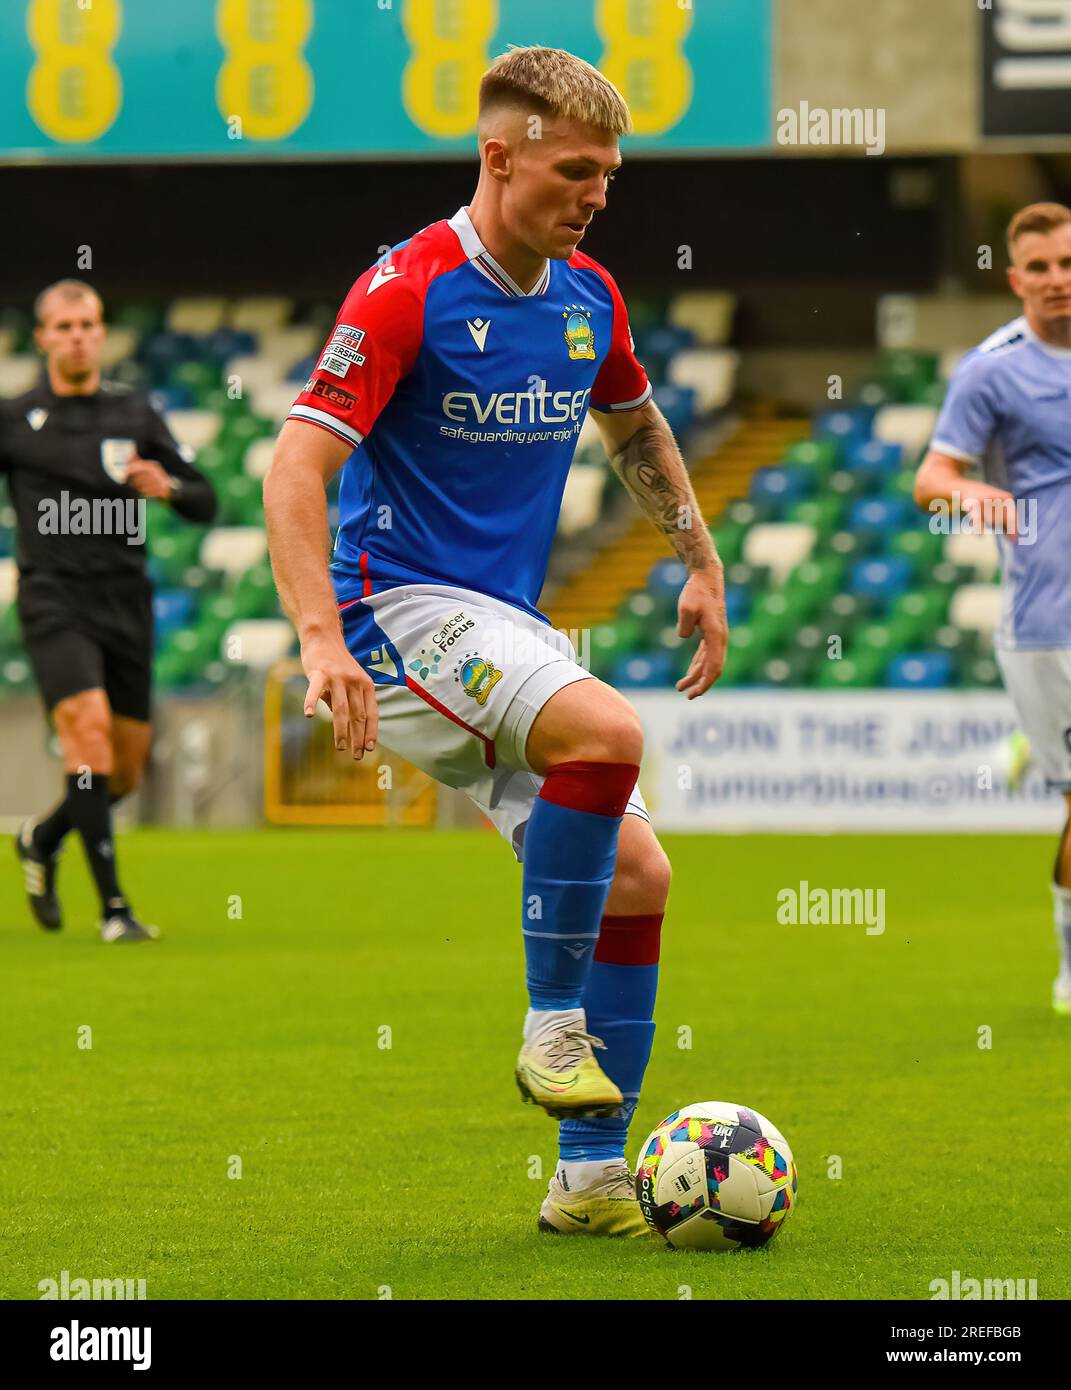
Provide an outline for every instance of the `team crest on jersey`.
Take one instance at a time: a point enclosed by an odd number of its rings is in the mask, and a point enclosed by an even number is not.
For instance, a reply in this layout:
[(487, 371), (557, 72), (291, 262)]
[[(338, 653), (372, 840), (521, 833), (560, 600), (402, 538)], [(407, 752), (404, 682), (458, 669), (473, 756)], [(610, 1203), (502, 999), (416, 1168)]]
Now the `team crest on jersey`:
[(455, 669), (455, 681), (461, 684), (466, 694), (474, 698), (479, 705), (484, 706), (492, 690), (504, 673), (495, 667), (493, 663), (476, 653), (468, 653)]
[(31, 427), (35, 432), (40, 430), (48, 418), (49, 411), (44, 408), (36, 408), (26, 413), (26, 418)]
[(124, 485), (127, 480), (130, 462), (136, 452), (136, 442), (130, 439), (107, 438), (101, 441), (100, 449), (102, 467), (109, 478), (118, 485)]
[(592, 311), (573, 304), (563, 311), (563, 316), (566, 320), (564, 333), (571, 360), (591, 360), (595, 359), (594, 331), (590, 321)]

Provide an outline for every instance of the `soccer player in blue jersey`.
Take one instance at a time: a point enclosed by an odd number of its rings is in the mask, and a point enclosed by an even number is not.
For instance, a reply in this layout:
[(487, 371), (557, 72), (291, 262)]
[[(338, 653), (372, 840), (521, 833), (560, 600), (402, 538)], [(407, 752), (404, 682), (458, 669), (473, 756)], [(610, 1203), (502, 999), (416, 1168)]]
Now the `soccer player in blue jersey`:
[[(618, 137), (633, 128), (625, 100), (595, 68), (565, 51), (516, 48), (494, 61), (479, 87), (479, 183), (470, 205), (414, 234), (356, 279), (320, 359), (280, 435), (264, 494), (272, 559), (282, 599), (298, 630), (308, 683), (306, 715), (323, 699), (332, 709), (336, 745), (360, 759), (381, 741), (444, 784), (465, 790), (493, 821), (523, 863), (521, 917), (530, 1003), (515, 1075), (523, 1096), (560, 1120), (560, 1161), (539, 1217), (541, 1230), (638, 1236), (646, 1232), (625, 1161), (625, 1140), (651, 1050), (659, 939), (671, 873), (635, 785), (643, 746), (640, 720), (624, 697), (592, 676), (537, 608), (575, 442), (590, 406), (624, 486), (669, 541), (689, 572), (679, 600), (680, 632), (701, 635), (694, 660), (677, 687), (691, 699), (705, 692), (721, 672), (727, 639), (722, 572), (677, 448), (633, 351), (624, 301), (610, 273), (578, 249), (620, 163)], [(329, 572), (324, 487), (341, 467), (340, 524)]]
[[(956, 370), (928, 452), (918, 471), (915, 496), (923, 508), (940, 499), (996, 531), (1001, 557), (1004, 597), (1002, 623), (994, 639), (997, 656), (1022, 727), (1050, 786), (1063, 792), (1069, 813), (1056, 858), (1052, 888), (1060, 961), (1052, 1002), (1058, 1013), (1071, 1014), (1071, 717), (1071, 210), (1059, 204), (1035, 204), (1020, 210), (1008, 228), (1009, 283), (1023, 304), (1023, 313), (967, 355)], [(981, 465), (982, 479), (964, 476), (973, 465)]]

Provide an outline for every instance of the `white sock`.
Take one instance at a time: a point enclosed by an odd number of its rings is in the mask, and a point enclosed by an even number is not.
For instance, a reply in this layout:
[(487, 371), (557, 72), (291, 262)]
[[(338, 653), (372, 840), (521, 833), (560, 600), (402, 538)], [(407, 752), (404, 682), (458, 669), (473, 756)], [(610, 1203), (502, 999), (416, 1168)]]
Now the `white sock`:
[(616, 1170), (625, 1162), (623, 1155), (620, 1161), (603, 1159), (586, 1161), (559, 1160), (556, 1176), (561, 1186), (567, 1191), (578, 1191), (593, 1185), (602, 1179), (608, 1168)]
[(529, 1009), (526, 1015), (524, 1026), (524, 1040), (527, 1045), (539, 1040), (548, 1033), (556, 1031), (565, 1023), (572, 1023), (584, 1030), (586, 1026), (584, 1009), (562, 1010), (535, 1010)]
[(1054, 919), (1060, 954), (1060, 976), (1066, 979), (1071, 979), (1071, 889), (1053, 882), (1052, 889), (1054, 904)]

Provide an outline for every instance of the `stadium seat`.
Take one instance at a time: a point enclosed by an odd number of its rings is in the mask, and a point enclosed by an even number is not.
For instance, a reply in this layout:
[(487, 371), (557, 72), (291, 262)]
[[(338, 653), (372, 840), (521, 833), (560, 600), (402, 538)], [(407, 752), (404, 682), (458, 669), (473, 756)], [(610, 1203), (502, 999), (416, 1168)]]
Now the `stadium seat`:
[(954, 665), (950, 655), (944, 651), (903, 652), (890, 661), (885, 676), (885, 685), (895, 689), (941, 689), (951, 685), (954, 674)]
[(273, 459), (275, 447), (275, 439), (266, 437), (254, 440), (246, 449), (242, 459), (242, 471), (252, 478), (261, 481), (266, 477)]
[(215, 441), (220, 431), (222, 423), (220, 416), (214, 411), (191, 409), (171, 410), (166, 417), (168, 426), (180, 445), (184, 445), (195, 452), (199, 451)]
[(235, 329), (256, 334), (281, 328), (288, 322), (292, 314), (293, 305), (289, 299), (284, 297), (255, 296), (237, 299), (232, 303), (229, 316), (230, 325)]
[(691, 388), (665, 385), (654, 387), (654, 400), (673, 432), (678, 435), (683, 435), (696, 420), (696, 392)]
[(815, 683), (819, 688), (834, 689), (857, 689), (871, 687), (878, 684), (885, 662), (879, 653), (868, 652), (819, 662), (816, 671)]
[(950, 599), (949, 591), (941, 586), (928, 585), (901, 594), (893, 602), (889, 611), (892, 619), (897, 622), (902, 622), (911, 633), (913, 641), (930, 644), (937, 629), (947, 622)]
[(257, 341), (255, 333), (230, 326), (223, 326), (201, 339), (202, 354), (205, 358), (223, 363), (235, 357), (253, 355), (257, 350)]
[(840, 447), (837, 439), (799, 439), (786, 450), (783, 463), (800, 463), (817, 472), (822, 478), (827, 479), (840, 465)]
[(944, 558), (957, 566), (969, 567), (978, 580), (992, 580), (999, 568), (999, 551), (995, 536), (989, 532), (978, 534), (963, 532), (955, 532), (944, 538)]
[(847, 590), (854, 595), (872, 597), (880, 603), (890, 605), (896, 597), (904, 593), (913, 580), (913, 570), (910, 560), (903, 556), (866, 557), (855, 562), (851, 568)]
[(873, 433), (874, 439), (901, 444), (906, 457), (913, 460), (930, 442), (937, 413), (931, 405), (890, 405), (881, 408), (875, 413)]
[(809, 679), (818, 659), (813, 653), (800, 649), (784, 651), (775, 656), (769, 658), (752, 672), (757, 684), (777, 688), (805, 686), (810, 683)]
[(728, 584), (725, 591), (726, 615), (727, 621), (731, 630), (735, 628), (738, 624), (747, 620), (751, 607), (751, 596), (748, 590), (739, 586)]
[(927, 578), (942, 558), (944, 538), (925, 529), (912, 529), (901, 532), (890, 540), (888, 547), (889, 554), (903, 556), (911, 562), (916, 578)]
[(807, 593), (814, 608), (826, 605), (837, 592), (842, 582), (845, 569), (844, 561), (838, 556), (825, 552), (814, 558), (807, 559), (792, 570), (785, 582), (786, 589), (791, 590), (799, 589)]
[(872, 412), (864, 407), (825, 411), (816, 416), (813, 429), (816, 438), (828, 440), (837, 444), (840, 458), (844, 458), (852, 446), (864, 442), (871, 437)]
[(854, 444), (846, 451), (845, 466), (850, 472), (859, 472), (883, 479), (888, 475), (897, 472), (901, 467), (903, 450), (901, 445), (874, 439), (869, 439), (861, 443)]
[(225, 322), (227, 303), (223, 297), (179, 297), (172, 301), (165, 314), (165, 325), (171, 332), (201, 336), (208, 335), (223, 326)]
[(813, 528), (802, 523), (763, 523), (750, 529), (745, 538), (742, 554), (746, 564), (768, 568), (774, 584), (781, 584), (792, 571), (810, 557), (815, 545), (816, 534)]
[(671, 386), (693, 389), (697, 413), (704, 415), (725, 407), (732, 400), (739, 358), (737, 353), (725, 349), (699, 348), (679, 352), (670, 359), (667, 371), (667, 381)]
[(323, 345), (324, 336), (318, 326), (307, 324), (290, 324), (285, 326), (261, 331), (259, 335), (259, 349), (262, 357), (278, 365), (283, 375), (297, 363), (318, 354)]
[(791, 522), (807, 525), (813, 529), (819, 542), (824, 542), (839, 528), (844, 512), (844, 501), (839, 495), (823, 495), (813, 498), (806, 498), (794, 504), (789, 511), (787, 519)]
[(195, 604), (193, 595), (186, 590), (178, 589), (157, 589), (153, 598), (155, 640), (158, 646), (175, 630), (189, 624), (193, 617)]
[(765, 503), (773, 510), (778, 519), (791, 507), (815, 490), (817, 479), (810, 471), (798, 465), (770, 466), (758, 468), (752, 476), (749, 487), (749, 499), (758, 503)]
[(958, 589), (953, 595), (949, 610), (949, 623), (958, 628), (977, 631), (989, 639), (1001, 620), (1003, 601), (1001, 588), (994, 584), (967, 584)]
[(910, 513), (906, 501), (899, 498), (873, 497), (857, 499), (850, 507), (848, 517), (848, 528), (860, 533), (870, 532), (883, 535), (903, 529)]
[(6, 609), (9, 605), (13, 605), (16, 597), (18, 585), (18, 570), (15, 560), (10, 557), (0, 558), (0, 608)]
[(677, 596), (668, 590), (649, 591), (637, 590), (626, 597), (621, 603), (615, 616), (618, 622), (625, 622), (636, 632), (638, 641), (645, 643), (652, 641), (657, 633), (669, 622), (676, 620)]
[(603, 466), (574, 463), (567, 474), (557, 529), (565, 536), (574, 535), (593, 526), (599, 517), (608, 473)]
[(614, 623), (600, 624), (592, 628), (590, 636), (590, 656), (592, 673), (605, 680), (621, 658), (634, 652), (639, 644), (641, 636), (641, 626), (637, 620), (633, 619), (628, 621), (620, 620)]
[(200, 547), (200, 563), (205, 569), (219, 571), (229, 575), (237, 575), (263, 562), (267, 554), (267, 538), (263, 528), (252, 526), (219, 526), (209, 531)]
[(654, 689), (664, 688), (671, 685), (674, 665), (671, 655), (664, 651), (654, 650), (623, 658), (612, 669), (610, 683), (619, 688)]
[(37, 356), (19, 355), (0, 358), (0, 397), (15, 397), (31, 389), (40, 376), (41, 370), (41, 360)]
[(135, 354), (139, 340), (139, 335), (133, 328), (109, 325), (106, 330), (105, 339), (101, 356), (101, 366), (106, 375), (110, 375), (113, 369), (121, 362)]
[(254, 412), (262, 418), (271, 422), (274, 427), (280, 427), (287, 417), (298, 393), (293, 383), (284, 381), (274, 384), (263, 383), (252, 390), (249, 395)]
[(225, 631), (221, 640), (221, 652), (224, 660), (259, 670), (265, 670), (287, 656), (295, 640), (294, 631), (289, 622), (281, 619), (250, 619), (233, 622)]
[(688, 578), (688, 571), (684, 564), (674, 558), (659, 559), (652, 567), (649, 573), (646, 587), (653, 595), (670, 594), (676, 599)]
[(730, 293), (714, 291), (690, 291), (673, 296), (665, 315), (666, 320), (671, 326), (689, 331), (693, 336), (696, 343), (705, 346), (721, 346), (729, 342), (737, 299)]

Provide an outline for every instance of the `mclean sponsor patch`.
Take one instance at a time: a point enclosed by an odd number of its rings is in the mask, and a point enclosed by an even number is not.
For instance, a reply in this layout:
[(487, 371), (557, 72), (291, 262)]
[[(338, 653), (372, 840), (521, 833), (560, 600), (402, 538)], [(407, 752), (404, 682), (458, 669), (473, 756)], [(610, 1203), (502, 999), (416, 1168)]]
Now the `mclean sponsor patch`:
[(327, 402), (348, 411), (355, 407), (359, 398), (354, 394), (338, 386), (315, 378), (306, 383), (305, 392), (321, 398)]

